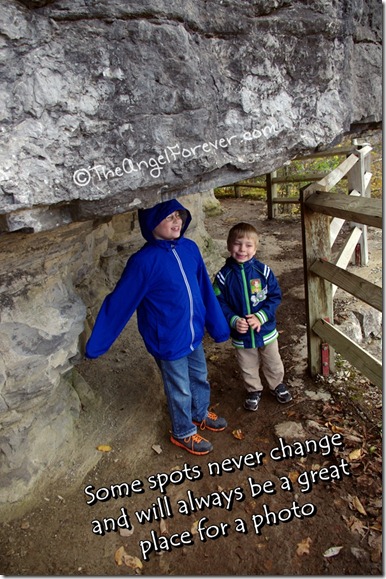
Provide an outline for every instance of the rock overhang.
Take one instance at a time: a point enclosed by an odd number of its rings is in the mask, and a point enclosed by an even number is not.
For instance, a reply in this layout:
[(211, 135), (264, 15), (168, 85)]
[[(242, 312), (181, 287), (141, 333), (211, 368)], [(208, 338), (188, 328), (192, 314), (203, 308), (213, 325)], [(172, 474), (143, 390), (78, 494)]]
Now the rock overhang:
[(23, 4), (3, 1), (3, 48), (8, 67), (2, 72), (1, 111), (3, 123), (0, 139), (0, 231), (22, 230), (36, 232), (87, 219), (104, 218), (150, 205), (162, 199), (202, 191), (272, 171), (299, 154), (326, 148), (350, 131), (353, 126), (381, 121), (381, 14), (375, 2), (358, 0), (352, 4), (323, 2), (307, 4), (287, 0), (249, 3), (239, 0), (214, 3), (188, 1), (183, 3), (154, 0), (143, 2), (104, 1), (87, 4), (62, 0), (50, 2), (27, 0)]

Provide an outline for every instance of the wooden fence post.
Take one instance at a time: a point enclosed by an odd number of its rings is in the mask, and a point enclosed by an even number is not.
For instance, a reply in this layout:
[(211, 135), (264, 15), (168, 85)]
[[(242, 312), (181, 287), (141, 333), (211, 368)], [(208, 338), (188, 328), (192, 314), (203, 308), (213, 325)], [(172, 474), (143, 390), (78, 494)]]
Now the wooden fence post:
[[(368, 143), (359, 146), (354, 139), (353, 144), (358, 147), (354, 152), (359, 158), (358, 162), (352, 168), (348, 173), (348, 192), (357, 191), (362, 197), (371, 197), (371, 192), (370, 182), (371, 178), (370, 168), (371, 162), (371, 148)], [(360, 247), (360, 264), (363, 266), (368, 264), (368, 247), (367, 226), (363, 224), (351, 223), (351, 228), (358, 227), (363, 231), (359, 241)], [(355, 264), (355, 253), (352, 260)]]
[(234, 186), (235, 197), (238, 198), (242, 197), (241, 196), (240, 187), (239, 183), (236, 183)]
[[(304, 266), (307, 327), (308, 364), (311, 376), (318, 374), (324, 374), (322, 364), (322, 344), (324, 356), (326, 346), (312, 329), (317, 320), (326, 319), (333, 323), (333, 306), (332, 285), (312, 272), (310, 268), (317, 259), (331, 259), (330, 235), (329, 230), (331, 217), (313, 211), (306, 206), (306, 199), (310, 194), (305, 191), (306, 187), (301, 189), (300, 195), (302, 216), (303, 256)], [(329, 346), (329, 372), (335, 371), (334, 350)]]
[(277, 204), (272, 201), (277, 195), (277, 185), (272, 182), (273, 179), (277, 177), (277, 173), (278, 172), (274, 171), (266, 174), (267, 206), (267, 211), (268, 219), (273, 219), (277, 214)]

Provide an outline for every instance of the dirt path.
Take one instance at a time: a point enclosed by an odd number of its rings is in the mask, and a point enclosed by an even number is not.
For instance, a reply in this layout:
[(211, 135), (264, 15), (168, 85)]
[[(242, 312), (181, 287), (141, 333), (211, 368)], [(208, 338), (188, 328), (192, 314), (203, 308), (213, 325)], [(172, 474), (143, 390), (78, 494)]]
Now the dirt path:
[[(205, 341), (214, 410), (228, 419), (229, 427), (224, 433), (209, 433), (215, 449), (208, 457), (195, 457), (177, 449), (168, 442), (169, 421), (158, 373), (138, 340), (135, 358), (126, 343), (136, 332), (134, 320), (108, 354), (95, 362), (85, 361), (78, 370), (103, 399), (98, 420), (110, 437), (99, 440), (97, 424), (90, 427), (89, 438), (94, 449), (99, 444), (109, 444), (113, 450), (102, 453), (100, 463), (75, 487), (71, 473), (42, 497), (41, 504), (23, 517), (0, 526), (0, 574), (9, 575), (229, 575), (381, 575), (381, 409), (380, 394), (361, 377), (343, 374), (329, 381), (311, 381), (306, 372), (305, 318), (300, 226), (299, 217), (286, 217), (272, 224), (265, 219), (265, 205), (260, 201), (224, 200), (222, 215), (208, 220), (208, 231), (223, 244), (228, 228), (239, 219), (255, 223), (262, 235), (259, 258), (270, 265), (278, 278), (283, 291), (283, 303), (278, 312), (281, 351), (294, 400), (289, 405), (280, 405), (266, 393), (256, 414), (243, 410), (244, 393), (231, 345)], [(95, 534), (104, 518), (118, 519), (123, 528), (100, 536)], [(371, 396), (354, 402), (346, 393), (351, 381)], [(111, 485), (126, 483), (126, 497), (112, 498)], [(159, 520), (139, 524), (141, 510), (150, 510)], [(157, 479), (156, 474), (167, 484), (165, 494), (153, 487)], [(315, 440), (319, 452), (311, 452), (305, 441)], [(208, 529), (209, 536), (197, 533), (197, 522)], [(280, 438), (287, 447), (281, 451)], [(333, 451), (327, 456), (328, 442)]]

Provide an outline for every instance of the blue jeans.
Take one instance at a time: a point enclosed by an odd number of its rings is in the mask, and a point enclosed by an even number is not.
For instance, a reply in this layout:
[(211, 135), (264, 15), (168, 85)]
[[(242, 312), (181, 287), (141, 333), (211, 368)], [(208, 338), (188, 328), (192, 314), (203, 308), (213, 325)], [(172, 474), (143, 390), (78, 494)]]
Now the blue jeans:
[(207, 380), (207, 368), (204, 350), (201, 343), (198, 348), (187, 356), (173, 361), (155, 359), (161, 372), (172, 425), (172, 435), (177, 438), (186, 438), (196, 433), (197, 429), (192, 420), (200, 422), (206, 418), (210, 400), (210, 386)]

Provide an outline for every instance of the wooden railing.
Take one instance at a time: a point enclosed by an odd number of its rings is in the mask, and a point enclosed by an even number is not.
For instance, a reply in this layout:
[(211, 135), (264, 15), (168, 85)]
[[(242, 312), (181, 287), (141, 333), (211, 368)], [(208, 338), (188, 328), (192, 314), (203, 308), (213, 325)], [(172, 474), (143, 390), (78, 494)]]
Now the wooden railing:
[[(267, 207), (268, 219), (274, 219), (277, 215), (278, 206), (282, 204), (300, 204), (300, 197), (278, 197), (278, 185), (307, 182), (318, 182), (324, 178), (327, 174), (314, 173), (310, 173), (288, 176), (277, 177), (277, 170), (266, 175)], [(337, 156), (346, 156), (352, 152), (353, 148), (352, 146), (349, 147), (339, 147), (319, 152), (314, 153), (304, 156), (298, 156), (293, 161), (300, 161), (304, 160), (308, 161), (317, 158), (325, 158)]]
[[(311, 375), (321, 374), (325, 375), (334, 369), (334, 350), (338, 351), (342, 356), (375, 384), (382, 387), (382, 364), (333, 325), (333, 302), (334, 288), (339, 287), (378, 310), (382, 312), (382, 288), (345, 270), (357, 242), (366, 236), (366, 243), (362, 243), (364, 263), (367, 263), (367, 226), (382, 228), (382, 200), (370, 198), (370, 178), (366, 156), (370, 156), (371, 148), (367, 145), (349, 156), (332, 172), (319, 181), (308, 186), (301, 191), (302, 229), (306, 295), (308, 363)], [(352, 234), (335, 262), (332, 261), (332, 240), (336, 234), (336, 225), (342, 225), (344, 221), (355, 222)], [(331, 188), (347, 175), (349, 185), (358, 187), (349, 191), (349, 195), (330, 192)]]
[[(263, 189), (266, 193), (268, 219), (276, 218), (279, 205), (288, 204), (300, 204), (300, 190), (298, 196), (288, 197), (277, 197), (278, 185), (300, 183), (314, 183), (320, 191), (329, 191), (344, 178), (347, 183), (347, 190), (354, 196), (370, 197), (371, 165), (371, 148), (369, 144), (357, 145), (357, 141), (353, 140), (353, 146), (339, 147), (302, 156), (296, 157), (296, 161), (304, 160), (309, 161), (313, 159), (343, 156), (347, 158), (334, 170), (328, 173), (307, 173), (277, 177), (277, 171), (272, 172), (265, 175), (265, 182), (253, 183), (241, 181), (233, 185), (235, 196), (240, 198), (242, 189)], [(358, 265), (367, 265), (368, 259), (367, 225), (358, 223), (351, 223), (351, 230), (350, 237), (342, 248), (336, 264), (345, 269), (351, 260)], [(330, 236), (330, 242), (333, 246), (346, 220), (336, 216), (331, 223)], [(333, 294), (338, 287), (333, 286)]]

